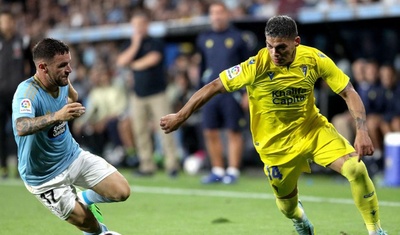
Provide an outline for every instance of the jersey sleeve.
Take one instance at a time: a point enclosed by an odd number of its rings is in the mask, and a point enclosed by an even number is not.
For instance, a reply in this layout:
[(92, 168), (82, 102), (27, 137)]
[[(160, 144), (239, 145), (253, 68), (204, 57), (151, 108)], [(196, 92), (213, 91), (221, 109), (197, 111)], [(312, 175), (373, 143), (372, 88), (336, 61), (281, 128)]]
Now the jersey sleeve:
[(236, 91), (248, 85), (250, 85), (255, 82), (254, 81), (256, 76), (256, 58), (254, 57), (250, 57), (249, 59), (239, 64), (225, 70), (219, 74), (219, 78), (220, 78), (225, 88), (228, 92), (231, 92)]
[(34, 96), (30, 95), (25, 95), (29, 92), (26, 92), (26, 86), (19, 86), (15, 93), (12, 105), (13, 121), (21, 117), (27, 117), (31, 118), (35, 117), (35, 109)]
[(320, 73), (322, 79), (324, 79), (332, 90), (334, 92), (338, 94), (339, 93), (346, 87), (350, 79), (349, 78), (342, 70), (338, 68), (334, 62), (327, 56), (321, 52), (318, 51), (318, 57), (319, 75)]

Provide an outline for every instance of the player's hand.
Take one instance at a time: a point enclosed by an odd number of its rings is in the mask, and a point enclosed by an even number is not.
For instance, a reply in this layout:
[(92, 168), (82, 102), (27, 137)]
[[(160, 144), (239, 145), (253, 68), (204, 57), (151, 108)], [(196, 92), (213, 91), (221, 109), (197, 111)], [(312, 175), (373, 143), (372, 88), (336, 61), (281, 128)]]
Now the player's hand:
[(182, 124), (183, 120), (181, 120), (177, 114), (169, 114), (165, 116), (163, 116), (160, 120), (160, 126), (163, 131), (167, 134), (172, 132), (179, 128), (180, 125)]
[(368, 131), (364, 130), (359, 130), (357, 132), (354, 145), (357, 153), (358, 153), (359, 156), (358, 161), (361, 161), (362, 157), (368, 155), (372, 155), (374, 152), (374, 148), (371, 140), (368, 134)]
[(73, 102), (66, 105), (60, 110), (57, 113), (56, 111), (57, 118), (61, 121), (68, 121), (72, 120), (81, 116), (85, 113), (85, 107), (81, 104), (77, 102)]

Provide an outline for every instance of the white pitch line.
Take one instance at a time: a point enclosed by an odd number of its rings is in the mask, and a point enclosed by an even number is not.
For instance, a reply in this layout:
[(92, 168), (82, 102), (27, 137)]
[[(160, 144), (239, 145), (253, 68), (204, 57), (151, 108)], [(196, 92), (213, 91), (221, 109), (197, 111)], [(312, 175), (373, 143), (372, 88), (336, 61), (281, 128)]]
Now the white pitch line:
[[(135, 193), (148, 193), (153, 194), (176, 195), (196, 196), (219, 197), (232, 198), (255, 199), (265, 199), (274, 200), (275, 198), (273, 194), (266, 193), (246, 192), (215, 190), (191, 189), (178, 188), (164, 187), (157, 187), (145, 186), (131, 185), (131, 191)], [(303, 201), (308, 202), (320, 203), (343, 204), (354, 204), (353, 199), (335, 198), (330, 198), (311, 196), (307, 196), (303, 195), (299, 198)], [(8, 180), (1, 182), (0, 180), (0, 185), (11, 186), (23, 186), (22, 181), (18, 180)], [(379, 203), (380, 206), (396, 207), (400, 207), (400, 202), (390, 201), (384, 201), (380, 200)]]
[[(233, 198), (256, 199), (269, 199), (274, 200), (275, 198), (273, 194), (263, 193), (239, 192), (232, 191), (212, 190), (190, 189), (177, 188), (163, 187), (157, 187), (143, 186), (131, 185), (131, 191), (135, 193), (148, 193), (153, 194), (176, 195), (198, 196), (219, 197)], [(354, 201), (351, 199), (337, 198), (330, 198), (310, 196), (304, 196), (304, 195), (300, 197), (301, 201), (320, 203), (343, 204), (354, 204)], [(400, 207), (400, 202), (386, 201), (379, 200), (379, 206)]]

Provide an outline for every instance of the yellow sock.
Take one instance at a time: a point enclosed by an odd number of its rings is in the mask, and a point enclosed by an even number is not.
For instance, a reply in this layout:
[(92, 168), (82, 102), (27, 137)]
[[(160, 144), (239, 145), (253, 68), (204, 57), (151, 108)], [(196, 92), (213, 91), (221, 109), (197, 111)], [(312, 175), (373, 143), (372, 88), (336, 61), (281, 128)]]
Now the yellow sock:
[(289, 199), (276, 199), (276, 203), (278, 207), (279, 210), (288, 218), (293, 220), (300, 221), (303, 219), (303, 212), (298, 206), (298, 197), (297, 195)]
[(344, 163), (342, 167), (342, 175), (346, 177), (350, 183), (352, 193), (355, 204), (362, 215), (363, 219), (368, 231), (375, 231), (380, 227), (379, 214), (379, 210), (378, 201), (374, 185), (369, 176), (366, 168), (364, 162), (358, 162), (357, 157), (352, 157)]

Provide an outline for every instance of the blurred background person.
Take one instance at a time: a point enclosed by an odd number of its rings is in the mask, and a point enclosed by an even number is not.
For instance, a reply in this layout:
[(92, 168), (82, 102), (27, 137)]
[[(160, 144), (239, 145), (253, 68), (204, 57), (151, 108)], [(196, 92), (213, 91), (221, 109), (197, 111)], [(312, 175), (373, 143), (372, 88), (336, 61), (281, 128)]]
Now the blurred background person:
[[(105, 64), (98, 64), (91, 69), (90, 79), (93, 86), (89, 93), (85, 103), (86, 109), (86, 113), (74, 121), (73, 126), (73, 131), (76, 136), (84, 135), (80, 142), (83, 145), (87, 147), (96, 154), (104, 156), (108, 161), (115, 166), (121, 166), (124, 162), (125, 158), (130, 155), (134, 155), (134, 143), (131, 131), (129, 118), (126, 112), (128, 104), (127, 96), (123, 85), (114, 79), (113, 72), (108, 69)], [(111, 144), (109, 153), (105, 152), (109, 144)]]
[(174, 177), (177, 175), (179, 166), (178, 163), (178, 152), (174, 137), (171, 135), (166, 135), (157, 127), (160, 117), (170, 112), (172, 108), (168, 100), (166, 93), (167, 82), (164, 69), (163, 62), (164, 44), (162, 40), (151, 37), (148, 33), (148, 28), (150, 21), (149, 16), (143, 11), (136, 11), (131, 19), (131, 23), (133, 31), (130, 45), (117, 57), (117, 66), (130, 68), (133, 72), (134, 83), (131, 98), (133, 128), (136, 142), (137, 153), (140, 161), (139, 168), (135, 174), (139, 176), (152, 176), (158, 168), (153, 157), (154, 146), (152, 137), (155, 131), (160, 136), (164, 152), (164, 166), (169, 176)]
[[(241, 107), (242, 99), (247, 99), (245, 92), (238, 92), (234, 93), (220, 94), (205, 105), (202, 109), (202, 124), (206, 148), (211, 164), (211, 173), (202, 179), (202, 183), (206, 184), (222, 182), (226, 184), (231, 184), (236, 182), (240, 174), (240, 168), (243, 150), (243, 144), (242, 131), (246, 121), (243, 108)], [(250, 54), (249, 50), (241, 32), (230, 24), (230, 13), (226, 6), (222, 2), (211, 3), (209, 10), (209, 16), (211, 29), (198, 35), (197, 46), (202, 57), (201, 66), (201, 78), (200, 85), (203, 86), (218, 77), (218, 73), (247, 59)], [(227, 151), (228, 164), (224, 163), (224, 143), (221, 138), (222, 130), (226, 130), (227, 138)], [(225, 171), (225, 165), (229, 166)]]
[(367, 125), (370, 137), (374, 146), (374, 152), (373, 157), (378, 160), (382, 157), (383, 142), (383, 138), (382, 134), (380, 130), (380, 126), (383, 120), (384, 104), (384, 90), (381, 84), (379, 76), (379, 66), (378, 62), (374, 59), (367, 59), (365, 66), (365, 79), (366, 83), (361, 84), (360, 90), (363, 92), (360, 95), (365, 105), (366, 112), (367, 116)]
[[(203, 139), (201, 129), (201, 116), (200, 112), (195, 112), (181, 127), (180, 131), (177, 132), (178, 137), (178, 141), (181, 145), (183, 152), (183, 160), (187, 157), (193, 154), (204, 156), (203, 148)], [(182, 70), (174, 73), (173, 80), (173, 88), (169, 87), (170, 93), (173, 93), (173, 98), (171, 98), (174, 112), (178, 111), (186, 104), (190, 97), (194, 94), (196, 90), (192, 84), (187, 71), (186, 70)]]
[(395, 67), (391, 64), (382, 64), (379, 69), (379, 75), (381, 83), (384, 89), (384, 107), (383, 120), (381, 124), (381, 129), (383, 137), (390, 132), (400, 132), (400, 104), (399, 100), (400, 94), (400, 83), (396, 75)]
[(23, 39), (16, 30), (15, 16), (9, 10), (2, 10), (0, 13), (0, 115), (0, 166), (1, 168), (0, 173), (2, 178), (6, 178), (9, 176), (8, 161), (8, 156), (12, 154), (17, 154), (10, 151), (10, 143), (16, 144), (8, 138), (12, 136), (10, 117), (12, 110), (11, 104), (12, 104), (13, 95), (19, 83), (27, 76), (31, 75), (30, 72), (29, 62), (26, 58), (29, 51), (26, 44), (24, 46)]

